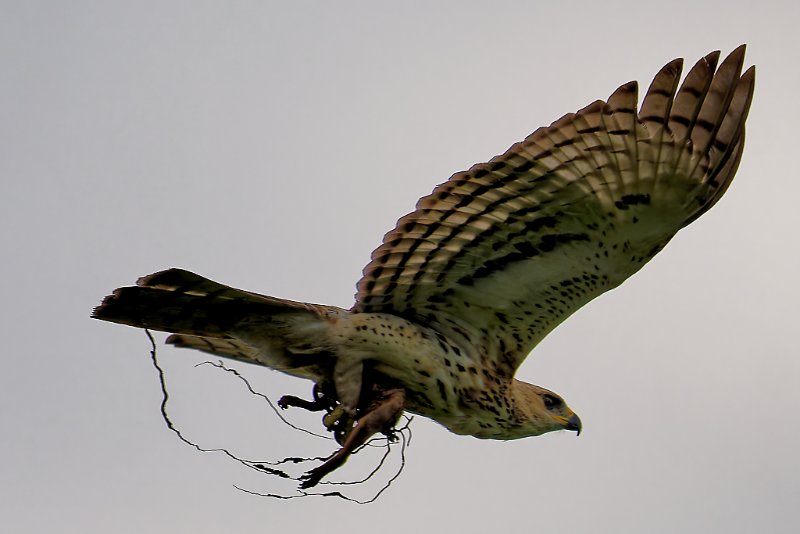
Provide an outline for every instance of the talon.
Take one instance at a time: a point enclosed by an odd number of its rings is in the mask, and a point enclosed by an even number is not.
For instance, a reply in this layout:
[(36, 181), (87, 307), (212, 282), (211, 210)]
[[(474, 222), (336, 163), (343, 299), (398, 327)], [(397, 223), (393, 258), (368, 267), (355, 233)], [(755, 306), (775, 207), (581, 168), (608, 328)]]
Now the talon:
[(320, 482), (322, 478), (326, 473), (322, 472), (318, 472), (319, 468), (315, 468), (301, 476), (299, 480), (300, 480), (299, 488), (304, 490), (311, 488), (315, 486)]
[(342, 418), (345, 414), (345, 411), (342, 405), (337, 405), (333, 410), (328, 413), (323, 417), (322, 421), (324, 425), (329, 431), (333, 431), (337, 424)]
[(353, 430), (355, 421), (355, 419), (348, 414), (344, 414), (346, 415), (337, 421), (337, 427), (334, 432), (334, 437), (339, 445), (343, 445)]
[[(372, 435), (378, 432), (386, 432), (395, 425), (405, 406), (405, 391), (401, 389), (394, 389), (381, 392), (381, 396), (359, 420), (357, 425), (353, 426), (353, 419), (341, 405), (328, 414), (323, 420), (333, 417), (331, 421), (335, 435), (343, 446), (322, 464), (300, 477), (300, 489), (306, 489), (311, 488), (320, 482), (322, 478), (344, 464), (351, 453), (366, 442)], [(336, 426), (340, 425), (347, 427), (346, 433)], [(346, 417), (343, 425), (341, 420)]]
[(354, 424), (354, 419), (342, 405), (338, 405), (323, 417), (323, 423), (327, 430), (333, 433), (336, 440), (341, 446), (352, 431)]
[(309, 401), (290, 395), (285, 395), (278, 400), (277, 403), (282, 409), (286, 409), (291, 406), (301, 408), (310, 411), (320, 411), (326, 409), (328, 402), (324, 400), (319, 400)]

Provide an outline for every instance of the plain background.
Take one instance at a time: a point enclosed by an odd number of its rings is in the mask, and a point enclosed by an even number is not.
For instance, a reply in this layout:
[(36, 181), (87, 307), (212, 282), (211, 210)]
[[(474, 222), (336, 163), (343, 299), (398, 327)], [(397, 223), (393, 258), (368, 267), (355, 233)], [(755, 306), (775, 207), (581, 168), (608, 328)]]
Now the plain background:
[[(0, 521), (4, 532), (466, 532), (797, 532), (800, 497), (800, 369), (797, 330), (800, 262), (797, 157), (800, 9), (795, 2), (407, 2), (206, 2), (4, 2), (0, 8), (0, 221), (3, 365), (0, 371)], [(159, 417), (160, 392), (143, 332), (88, 319), (90, 311), (110, 290), (156, 270), (179, 265), (227, 284), (281, 297), (350, 307), (358, 274), (385, 232), (425, 194), (453, 173), (501, 152), (533, 131), (637, 78), (645, 86), (662, 65), (678, 55), (691, 63), (715, 48), (726, 53), (747, 42), (746, 65), (757, 64), (757, 89), (748, 124), (747, 148), (736, 180), (722, 201), (623, 286), (591, 303), (541, 343), (518, 376), (561, 393), (584, 420), (585, 434), (562, 433), (506, 443), (459, 437), (417, 417), (405, 471), (377, 503), (364, 507), (325, 497), (280, 501), (243, 494), (233, 484), (257, 491), (292, 491), (292, 486), (248, 471), (221, 454), (202, 454), (180, 442)], [(226, 446), (249, 458), (331, 451), (330, 443), (290, 432), (230, 375), (196, 365), (206, 357), (165, 347), (160, 352), (172, 393), (171, 414), (185, 434), (207, 447)], [(284, 393), (308, 394), (309, 386), (261, 368), (238, 365), (256, 388), (276, 398)], [(354, 461), (346, 474), (355, 477), (364, 466)], [(319, 429), (317, 416), (300, 420)]]

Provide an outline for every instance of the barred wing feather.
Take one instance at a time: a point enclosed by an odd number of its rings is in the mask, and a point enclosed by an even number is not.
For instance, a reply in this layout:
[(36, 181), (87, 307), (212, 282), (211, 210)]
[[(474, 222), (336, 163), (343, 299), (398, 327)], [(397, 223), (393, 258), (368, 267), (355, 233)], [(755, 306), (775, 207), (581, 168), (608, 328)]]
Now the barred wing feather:
[(357, 287), (355, 311), (393, 313), (430, 326), (472, 348), (474, 356), (511, 376), (542, 338), (585, 303), (626, 280), (666, 245), (676, 232), (708, 210), (726, 190), (736, 172), (744, 141), (744, 125), (754, 89), (754, 68), (741, 74), (745, 48), (741, 45), (717, 67), (719, 52), (710, 53), (692, 68), (678, 90), (683, 60), (673, 60), (657, 73), (637, 113), (637, 82), (625, 83), (604, 102), (600, 100), (537, 131), (493, 160), (456, 174), (418, 202), (416, 210), (402, 218), (374, 252)]

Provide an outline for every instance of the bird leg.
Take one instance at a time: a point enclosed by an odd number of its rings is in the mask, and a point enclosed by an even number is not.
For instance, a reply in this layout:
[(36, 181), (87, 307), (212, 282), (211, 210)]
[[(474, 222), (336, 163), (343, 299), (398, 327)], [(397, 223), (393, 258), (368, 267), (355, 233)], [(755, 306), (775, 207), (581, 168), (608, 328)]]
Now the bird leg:
[(315, 412), (324, 410), (326, 413), (323, 417), (323, 423), (327, 430), (333, 433), (337, 442), (342, 445), (353, 426), (354, 420), (352, 416), (348, 414), (343, 405), (337, 401), (335, 396), (329, 393), (325, 393), (323, 388), (315, 384), (313, 391), (313, 400), (307, 400), (291, 395), (284, 395), (276, 402), (281, 409), (286, 409), (290, 407), (296, 407)]
[(330, 405), (327, 399), (323, 398), (311, 400), (307, 400), (291, 395), (284, 395), (276, 402), (281, 409), (286, 409), (290, 407), (298, 407), (312, 412), (321, 411), (327, 409)]
[(276, 402), (281, 409), (286, 409), (290, 407), (298, 407), (310, 411), (319, 411), (326, 410), (329, 414), (336, 408), (337, 404), (335, 397), (325, 392), (325, 388), (315, 383), (312, 393), (314, 399), (310, 401), (291, 395), (284, 395)]
[(364, 414), (357, 421), (351, 432), (347, 436), (343, 446), (321, 465), (302, 476), (300, 489), (308, 489), (318, 484), (322, 478), (344, 464), (351, 453), (366, 442), (373, 435), (379, 431), (389, 435), (403, 411), (405, 406), (406, 395), (404, 389), (397, 388), (395, 389), (381, 390), (378, 396), (370, 405)]

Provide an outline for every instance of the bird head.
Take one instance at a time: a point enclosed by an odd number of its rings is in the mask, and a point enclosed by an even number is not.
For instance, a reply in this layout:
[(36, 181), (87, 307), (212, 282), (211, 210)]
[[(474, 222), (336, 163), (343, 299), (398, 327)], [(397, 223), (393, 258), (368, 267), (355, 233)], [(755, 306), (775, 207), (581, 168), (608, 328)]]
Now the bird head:
[(512, 392), (515, 403), (515, 410), (519, 426), (520, 437), (540, 435), (549, 432), (560, 430), (576, 431), (579, 436), (582, 429), (581, 419), (567, 406), (565, 401), (557, 394), (544, 388), (517, 380), (513, 380), (512, 385)]

